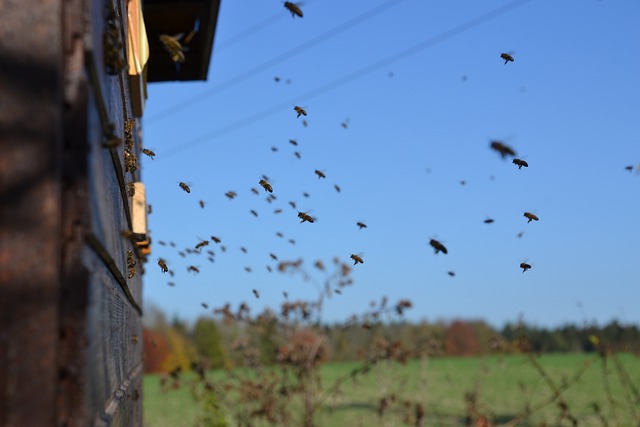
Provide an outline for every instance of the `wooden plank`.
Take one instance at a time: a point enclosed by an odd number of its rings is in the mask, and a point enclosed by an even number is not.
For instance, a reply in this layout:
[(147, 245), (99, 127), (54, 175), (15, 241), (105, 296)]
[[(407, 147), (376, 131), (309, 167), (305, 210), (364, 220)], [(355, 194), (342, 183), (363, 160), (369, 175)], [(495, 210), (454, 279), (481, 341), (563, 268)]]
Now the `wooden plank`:
[(62, 144), (61, 109), (62, 101), (61, 0), (0, 2), (0, 41), (0, 56), (2, 60), (0, 75), (0, 126), (2, 132), (2, 152), (0, 162), (0, 362), (0, 425), (8, 427), (54, 425), (55, 419), (56, 379), (58, 375), (56, 358), (43, 355), (55, 355), (58, 338), (58, 317), (60, 225), (61, 221), (59, 178), (61, 168), (58, 154)]

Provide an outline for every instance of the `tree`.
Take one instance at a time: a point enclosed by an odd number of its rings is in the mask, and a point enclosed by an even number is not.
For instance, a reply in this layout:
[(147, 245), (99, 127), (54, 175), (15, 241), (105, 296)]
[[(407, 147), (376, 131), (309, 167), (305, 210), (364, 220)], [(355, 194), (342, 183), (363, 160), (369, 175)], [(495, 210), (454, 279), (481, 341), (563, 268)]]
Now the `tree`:
[(224, 367), (227, 359), (223, 344), (221, 335), (215, 320), (210, 318), (199, 317), (195, 325), (193, 331), (193, 341), (199, 355), (205, 358), (209, 367), (214, 368), (219, 368)]

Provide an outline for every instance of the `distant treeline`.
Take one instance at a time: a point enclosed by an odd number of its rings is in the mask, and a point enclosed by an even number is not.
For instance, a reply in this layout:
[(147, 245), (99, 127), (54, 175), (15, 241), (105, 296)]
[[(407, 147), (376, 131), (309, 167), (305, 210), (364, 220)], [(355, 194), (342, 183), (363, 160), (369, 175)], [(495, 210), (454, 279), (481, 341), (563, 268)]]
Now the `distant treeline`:
[[(327, 361), (348, 361), (359, 360), (382, 340), (401, 343), (404, 348), (410, 349), (411, 357), (467, 356), (489, 354), (504, 354), (528, 351), (538, 353), (561, 352), (590, 352), (605, 348), (615, 351), (640, 352), (640, 328), (635, 325), (624, 325), (615, 320), (604, 326), (588, 325), (583, 326), (567, 325), (551, 328), (543, 328), (520, 323), (507, 323), (500, 331), (481, 320), (454, 320), (449, 322), (421, 323), (399, 322), (395, 323), (367, 322), (313, 326), (322, 329), (328, 340), (327, 351), (323, 358)], [(285, 343), (279, 335), (279, 322), (267, 312), (258, 317), (259, 327), (248, 328), (240, 322), (226, 322), (209, 317), (201, 317), (192, 326), (176, 318), (168, 322), (163, 313), (155, 310), (144, 331), (146, 372), (170, 372), (176, 370), (186, 371), (196, 366), (211, 368), (230, 367), (246, 365), (247, 352), (241, 350), (250, 347), (255, 349), (254, 357), (262, 364), (275, 363)], [(311, 326), (300, 325), (301, 331)]]

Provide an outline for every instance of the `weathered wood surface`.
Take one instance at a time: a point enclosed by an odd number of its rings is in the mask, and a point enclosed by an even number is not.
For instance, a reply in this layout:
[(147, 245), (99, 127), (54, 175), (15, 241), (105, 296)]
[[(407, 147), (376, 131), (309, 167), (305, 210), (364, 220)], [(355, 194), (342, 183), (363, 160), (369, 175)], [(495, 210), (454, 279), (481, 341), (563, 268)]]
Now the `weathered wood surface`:
[[(141, 262), (131, 241), (122, 237), (120, 232), (131, 228), (131, 199), (126, 193), (126, 181), (140, 181), (139, 174), (124, 174), (123, 147), (111, 150), (103, 147), (106, 124), (113, 123), (116, 135), (123, 139), (124, 121), (132, 116), (126, 68), (117, 76), (106, 75), (102, 58), (105, 0), (33, 0), (20, 2), (0, 1), (0, 94), (0, 262), (0, 426), (138, 426), (142, 424), (141, 401), (142, 357), (141, 294)], [(129, 280), (126, 262), (127, 251), (134, 251), (137, 274)], [(119, 19), (126, 19), (126, 0), (113, 1)], [(126, 43), (126, 21), (119, 22)], [(140, 142), (137, 138), (135, 151), (139, 156)]]

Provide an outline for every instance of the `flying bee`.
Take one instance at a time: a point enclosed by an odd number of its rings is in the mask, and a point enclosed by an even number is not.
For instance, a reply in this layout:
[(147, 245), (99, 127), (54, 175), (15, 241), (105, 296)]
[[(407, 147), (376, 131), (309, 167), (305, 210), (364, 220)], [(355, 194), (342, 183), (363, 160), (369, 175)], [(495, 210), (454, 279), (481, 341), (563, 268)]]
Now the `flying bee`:
[(349, 118), (346, 118), (341, 124), (341, 126), (345, 129), (347, 129), (349, 124)]
[(293, 17), (297, 16), (301, 18), (303, 17), (303, 13), (299, 6), (302, 4), (300, 3), (295, 3), (287, 1), (284, 2), (284, 7), (291, 12), (292, 16)]
[(434, 251), (437, 255), (437, 253), (442, 252), (446, 255), (448, 253), (447, 249), (443, 244), (438, 241), (434, 239), (430, 239), (429, 243), (434, 249)]
[(282, 232), (276, 232), (276, 235), (281, 238), (285, 237), (284, 236)]
[(294, 106), (294, 110), (297, 114), (297, 118), (301, 117), (300, 116), (300, 115), (307, 116), (307, 112), (301, 107), (297, 106)]
[(486, 224), (490, 224), (494, 222), (494, 219), (490, 218), (488, 218), (483, 221)]
[(240, 250), (244, 253), (246, 254), (247, 253), (247, 249), (244, 247), (240, 247)]
[(455, 277), (455, 272), (453, 271), (448, 271), (448, 272), (447, 274), (452, 277)]
[(183, 182), (179, 182), (179, 187), (186, 192), (189, 193), (191, 192), (190, 188), (187, 184)]
[(147, 214), (151, 214), (153, 211), (152, 206), (150, 203), (147, 207)]
[(167, 282), (168, 286), (173, 287), (175, 286), (175, 283), (173, 282), (168, 282), (168, 284)]
[(289, 141), (292, 145), (297, 146), (298, 144), (297, 140), (293, 139), (289, 139)]
[(272, 152), (277, 152), (278, 150), (278, 148), (274, 146), (272, 146), (271, 149)]
[(631, 165), (629, 165), (625, 167), (625, 171), (626, 170), (630, 172), (632, 172), (634, 167)]
[(187, 267), (187, 271), (190, 272), (192, 272), (196, 274), (200, 273), (200, 271), (198, 267), (191, 265)]
[(233, 191), (227, 191), (229, 192), (225, 193), (225, 196), (229, 198), (229, 200), (233, 200), (237, 195), (238, 194)]
[(160, 267), (162, 272), (165, 273), (169, 271), (168, 267), (165, 260), (161, 258), (158, 260), (158, 264)]
[(278, 259), (278, 258), (275, 254), (271, 253), (270, 254), (271, 259), (277, 261)]
[(148, 149), (144, 148), (146, 149), (142, 149), (142, 153), (148, 156), (149, 157), (150, 157), (153, 161), (156, 154), (152, 150)]
[(323, 171), (319, 170), (316, 170), (314, 171), (316, 175), (317, 175), (319, 179), (322, 178), (326, 178), (326, 176)]
[(298, 212), (298, 214), (297, 216), (301, 219), (301, 223), (306, 222), (314, 223), (314, 218), (304, 212)]
[(497, 140), (492, 140), (490, 144), (490, 148), (491, 148), (499, 153), (503, 159), (509, 156), (513, 157), (517, 154), (516, 153), (512, 148), (506, 145), (502, 142)]
[(513, 164), (517, 165), (520, 170), (523, 167), (528, 167), (528, 163), (525, 160), (514, 158), (512, 162), (513, 162)]
[(264, 179), (260, 179), (259, 184), (260, 185), (264, 188), (264, 190), (270, 193), (274, 192), (273, 191), (273, 189), (271, 185), (268, 181)]
[(174, 36), (170, 36), (165, 34), (160, 35), (159, 39), (162, 44), (164, 48), (169, 54), (173, 62), (176, 63), (180, 62), (181, 63), (185, 62), (184, 48), (180, 42), (180, 39), (183, 37), (184, 33), (181, 33)]
[(512, 52), (508, 53), (502, 53), (501, 52), (500, 57), (505, 60), (505, 65), (509, 62), (514, 62), (514, 59), (512, 55), (514, 53)]
[(130, 197), (134, 197), (135, 193), (135, 186), (134, 182), (128, 182), (127, 185), (127, 195)]
[(296, 151), (295, 150), (294, 155), (297, 157), (295, 158), (301, 159), (301, 155), (300, 152)]
[(222, 252), (226, 252), (226, 247), (223, 245), (221, 245), (220, 248), (222, 251)]
[(466, 181), (465, 180), (461, 180), (459, 181), (460, 185), (464, 186), (466, 185)]
[(165, 242), (161, 240), (159, 240), (158, 243), (163, 246), (166, 246), (166, 242)]
[(294, 239), (289, 239), (288, 242), (293, 245), (297, 244), (296, 243)]
[(260, 298), (260, 296), (259, 292), (255, 289), (252, 290), (252, 291), (254, 295), (256, 298)]
[(198, 250), (205, 246), (209, 245), (209, 241), (207, 240), (201, 240), (195, 247), (196, 250)]
[(521, 262), (523, 263), (520, 263), (520, 269), (521, 267), (523, 269), (523, 273), (527, 271), (527, 270), (532, 268), (533, 267), (529, 264), (525, 262)]
[(335, 191), (336, 190), (339, 194), (341, 191), (341, 187), (336, 184), (334, 184)]
[(307, 198), (310, 197), (310, 194), (306, 192), (303, 192), (303, 196)]
[(205, 203), (202, 199), (201, 201), (200, 199), (199, 204), (202, 209), (204, 209), (205, 205)]
[(296, 203), (293, 201), (289, 201), (290, 206), (294, 209), (296, 209)]
[(208, 304), (203, 302), (202, 304), (201, 302), (201, 306), (205, 309), (208, 309)]
[(258, 217), (258, 213), (254, 210), (250, 210), (250, 213), (256, 217)]
[(302, 123), (304, 127), (307, 127), (308, 126), (308, 122), (307, 121), (303, 119)]
[(350, 257), (350, 258), (354, 260), (354, 265), (356, 265), (359, 263), (363, 264), (364, 261), (363, 260), (360, 255), (355, 254), (351, 254)]
[(357, 222), (356, 224), (359, 228), (360, 229), (367, 228), (367, 225), (365, 223), (361, 222)]
[(272, 270), (271, 266), (268, 266), (267, 264), (266, 268), (269, 273), (273, 272), (272, 271)]
[(523, 216), (527, 218), (528, 219), (528, 223), (532, 221), (538, 221), (539, 219), (536, 215), (530, 212), (524, 212)]
[(280, 82), (281, 78), (279, 76), (275, 76), (274, 79), (275, 82), (278, 83)]
[(253, 272), (252, 271), (251, 267), (246, 266), (245, 268), (244, 266), (244, 270), (249, 273)]
[(277, 214), (282, 213), (282, 209), (275, 209), (274, 212), (274, 214)]
[(211, 240), (218, 244), (221, 242), (221, 239), (215, 236), (211, 236)]

